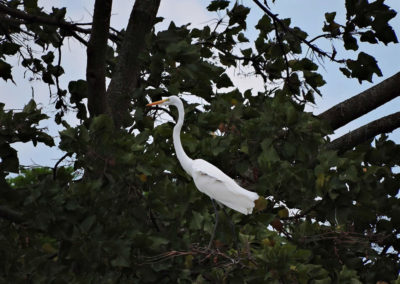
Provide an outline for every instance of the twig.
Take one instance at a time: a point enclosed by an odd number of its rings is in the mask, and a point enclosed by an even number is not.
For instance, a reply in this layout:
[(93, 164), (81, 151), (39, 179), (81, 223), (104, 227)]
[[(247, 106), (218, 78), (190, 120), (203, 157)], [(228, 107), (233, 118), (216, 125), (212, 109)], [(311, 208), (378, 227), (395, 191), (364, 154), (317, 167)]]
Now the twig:
[[(59, 71), (61, 67), (61, 61), (62, 55), (61, 46), (63, 42), (64, 38), (63, 36), (60, 41), (60, 44), (57, 49), (58, 49), (58, 54), (57, 71), (60, 72)], [(59, 82), (59, 72), (58, 74), (57, 72), (57, 76), (55, 76), (56, 82), (57, 93), (58, 97), (61, 92), (61, 90)], [(60, 100), (60, 97), (59, 98)]]
[(312, 51), (316, 53), (320, 56), (323, 57), (327, 57), (331, 60), (338, 63), (344, 63), (344, 60), (338, 60), (333, 57), (333, 56), (322, 50), (313, 44), (309, 41), (299, 36), (291, 29), (286, 26), (281, 20), (259, 1), (257, 0), (253, 0), (254, 3), (259, 7), (269, 16), (281, 26), (283, 30), (290, 33), (299, 40), (308, 46)]
[(273, 23), (275, 28), (275, 32), (278, 42), (279, 45), (282, 52), (282, 54), (285, 60), (286, 72), (286, 80), (288, 84), (289, 82), (289, 75), (290, 77), (289, 65), (286, 53), (285, 52), (284, 45), (281, 37), (280, 36), (278, 27), (275, 19), (273, 19)]

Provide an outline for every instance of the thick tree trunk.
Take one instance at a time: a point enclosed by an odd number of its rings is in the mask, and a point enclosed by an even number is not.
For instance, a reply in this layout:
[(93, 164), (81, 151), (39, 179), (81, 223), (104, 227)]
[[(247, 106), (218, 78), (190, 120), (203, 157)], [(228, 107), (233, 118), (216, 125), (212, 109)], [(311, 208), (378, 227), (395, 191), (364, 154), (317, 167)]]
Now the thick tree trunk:
[(325, 147), (328, 149), (337, 150), (342, 153), (374, 137), (379, 134), (392, 132), (395, 129), (400, 127), (400, 112), (397, 112), (374, 121), (365, 125), (338, 138), (334, 140)]
[(112, 0), (108, 0), (104, 1), (100, 0), (96, 0), (94, 10), (91, 36), (87, 48), (87, 68), (86, 73), (88, 88), (88, 107), (91, 117), (92, 117), (102, 114), (109, 113), (106, 97), (106, 89), (105, 74), (107, 44), (109, 35), (110, 21), (112, 6)]
[(145, 38), (152, 30), (161, 0), (136, 0), (130, 17), (128, 25), (120, 51), (118, 62), (107, 92), (108, 101), (116, 127), (121, 127), (128, 126), (130, 119), (130, 110), (129, 106), (131, 98), (131, 95), (137, 86), (138, 78), (140, 70), (140, 62), (139, 58), (140, 54), (145, 48)]
[(343, 102), (338, 104), (317, 116), (327, 122), (333, 131), (371, 111), (400, 95), (400, 72), (361, 93)]

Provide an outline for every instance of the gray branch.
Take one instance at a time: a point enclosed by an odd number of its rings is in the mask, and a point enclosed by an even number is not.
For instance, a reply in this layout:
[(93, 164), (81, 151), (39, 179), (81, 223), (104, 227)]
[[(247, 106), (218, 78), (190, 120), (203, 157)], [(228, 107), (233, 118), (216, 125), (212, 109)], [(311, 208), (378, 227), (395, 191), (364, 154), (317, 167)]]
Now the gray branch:
[(140, 67), (140, 62), (139, 58), (140, 54), (144, 49), (146, 36), (150, 33), (153, 27), (160, 3), (160, 0), (136, 0), (130, 16), (129, 22), (127, 28), (120, 51), (115, 71), (107, 91), (108, 102), (111, 108), (112, 116), (117, 127), (126, 126), (126, 122), (130, 120), (130, 111), (128, 107), (130, 103), (131, 94), (137, 86)]
[(342, 153), (380, 134), (392, 132), (395, 129), (400, 127), (400, 112), (398, 112), (393, 114), (386, 116), (374, 121), (367, 124), (340, 137), (327, 144), (326, 149), (337, 150)]
[(400, 95), (400, 72), (357, 95), (336, 105), (328, 110), (318, 115), (319, 118), (327, 122), (333, 131), (371, 111), (395, 98)]

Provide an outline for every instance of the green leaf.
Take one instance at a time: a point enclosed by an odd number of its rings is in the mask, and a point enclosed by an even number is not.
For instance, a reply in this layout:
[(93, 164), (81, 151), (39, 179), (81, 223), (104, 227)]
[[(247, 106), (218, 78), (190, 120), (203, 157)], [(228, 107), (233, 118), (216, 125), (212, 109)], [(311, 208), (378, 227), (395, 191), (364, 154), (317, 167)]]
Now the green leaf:
[(315, 71), (318, 69), (318, 65), (314, 63), (314, 62), (307, 58), (304, 58), (300, 60), (291, 60), (289, 61), (289, 65), (293, 70), (298, 71), (304, 70)]
[(53, 81), (52, 74), (50, 72), (46, 71), (45, 70), (42, 74), (42, 76), (43, 82), (48, 83), (46, 84), (53, 85), (54, 83), (54, 79)]
[(362, 32), (361, 35), (360, 40), (363, 42), (368, 42), (374, 44), (378, 42), (374, 33), (375, 32), (368, 30), (370, 31)]
[(224, 9), (229, 6), (230, 1), (226, 0), (214, 0), (207, 6), (207, 10), (210, 11), (215, 11), (219, 10)]
[(68, 89), (71, 95), (70, 101), (73, 103), (77, 104), (79, 102), (84, 98), (87, 96), (87, 82), (84, 80), (79, 80), (77, 81), (70, 81), (68, 85)]
[(336, 12), (333, 12), (329, 13), (325, 13), (325, 18), (328, 23), (332, 23), (334, 21), (336, 14)]
[(23, 2), (25, 10), (29, 12), (37, 8), (38, 6), (37, 2), (39, 1), (36, 0), (24, 0)]
[(157, 236), (152, 236), (149, 238), (152, 242), (152, 247), (157, 248), (161, 246), (167, 245), (169, 242), (169, 240), (165, 238)]
[(108, 115), (101, 115), (96, 117), (92, 120), (90, 127), (91, 132), (92, 131), (111, 131), (114, 127), (113, 128), (113, 123), (111, 119)]
[(12, 172), (17, 173), (19, 170), (19, 162), (17, 154), (17, 151), (11, 147), (7, 144), (3, 144), (1, 145), (0, 146), (0, 156), (1, 160), (0, 165), (0, 169), (6, 172)]
[(231, 80), (227, 74), (225, 73), (224, 73), (217, 79), (216, 84), (217, 88), (225, 88), (233, 86), (233, 84)]
[(342, 67), (340, 67), (339, 70), (347, 77), (351, 77), (351, 71), (349, 69)]
[(344, 43), (344, 47), (348, 50), (358, 50), (358, 46), (356, 38), (354, 37), (349, 33), (345, 33), (343, 36)]
[(46, 55), (44, 55), (41, 57), (44, 62), (48, 64), (51, 64), (53, 61), (55, 57), (53, 52), (49, 51)]
[(269, 167), (269, 163), (274, 162), (280, 161), (280, 158), (274, 147), (272, 143), (273, 140), (270, 138), (265, 138), (261, 144), (262, 150), (263, 150), (261, 154), (258, 158), (258, 163), (264, 167)]
[(255, 27), (261, 31), (265, 34), (266, 34), (272, 31), (274, 27), (269, 16), (267, 15), (263, 15)]
[(250, 9), (249, 8), (242, 5), (238, 5), (236, 3), (232, 10), (228, 12), (229, 17), (230, 15), (229, 21), (229, 25), (232, 26), (235, 24), (238, 24), (240, 28), (245, 29), (246, 27), (246, 20), (247, 16), (250, 11)]
[(32, 112), (36, 111), (36, 106), (37, 106), (35, 101), (32, 98), (28, 103), (28, 104), (24, 106), (23, 111), (25, 113), (34, 113)]
[(0, 59), (0, 77), (4, 79), (2, 80), (8, 81), (6, 80), (10, 79), (12, 80), (11, 69), (12, 69), (11, 65)]
[(90, 232), (89, 231), (92, 227), (96, 221), (96, 216), (92, 215), (85, 218), (84, 221), (80, 224), (80, 228), (82, 232), (86, 233)]
[(371, 56), (363, 52), (360, 52), (358, 56), (357, 60), (347, 60), (347, 66), (351, 71), (351, 77), (356, 78), (358, 79), (360, 83), (364, 80), (366, 80), (370, 82), (372, 82), (372, 78), (373, 74), (377, 74), (378, 76), (382, 76), (382, 73), (380, 69), (377, 64), (377, 62), (374, 57)]
[(146, 175), (147, 176), (151, 176), (152, 174), (152, 170), (148, 165), (144, 164), (140, 164), (138, 165), (137, 165), (136, 169), (140, 172)]
[(356, 271), (354, 270), (352, 270), (346, 267), (346, 265), (343, 265), (342, 269), (340, 272), (338, 282), (341, 283), (361, 284), (363, 283), (360, 281)]
[(245, 37), (243, 33), (239, 33), (238, 37), (238, 41), (242, 43), (245, 42), (249, 42), (249, 40)]
[(326, 82), (320, 74), (315, 72), (304, 71), (303, 73), (305, 78), (306, 82), (314, 88), (317, 88), (322, 86), (326, 84)]
[(5, 41), (0, 46), (0, 56), (1, 54), (8, 55), (14, 55), (17, 53), (21, 46), (13, 42)]
[(226, 53), (228, 54), (221, 54), (219, 55), (220, 61), (222, 64), (228, 67), (234, 66), (235, 68), (236, 66), (236, 60), (234, 56), (230, 54)]

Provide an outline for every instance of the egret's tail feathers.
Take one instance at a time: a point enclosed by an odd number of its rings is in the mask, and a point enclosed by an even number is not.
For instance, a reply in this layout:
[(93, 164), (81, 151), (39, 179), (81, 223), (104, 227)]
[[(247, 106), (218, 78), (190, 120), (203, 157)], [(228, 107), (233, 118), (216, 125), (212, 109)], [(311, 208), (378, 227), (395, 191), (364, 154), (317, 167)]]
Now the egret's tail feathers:
[(230, 200), (222, 201), (223, 200), (219, 201), (226, 206), (245, 215), (252, 214), (253, 210), (255, 206), (255, 202), (259, 197), (257, 193), (252, 192), (248, 191), (245, 195), (240, 196)]

